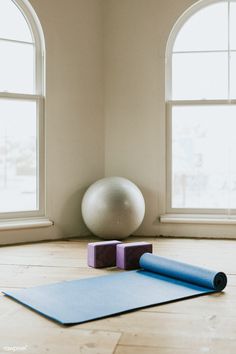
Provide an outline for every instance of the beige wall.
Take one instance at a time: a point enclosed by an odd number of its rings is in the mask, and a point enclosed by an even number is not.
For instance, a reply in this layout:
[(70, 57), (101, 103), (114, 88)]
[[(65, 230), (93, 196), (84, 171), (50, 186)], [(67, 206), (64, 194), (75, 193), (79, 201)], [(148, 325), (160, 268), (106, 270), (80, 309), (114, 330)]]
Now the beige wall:
[(106, 0), (105, 25), (106, 80), (105, 84), (106, 100), (105, 112), (106, 120), (106, 163), (105, 167), (106, 175), (122, 175), (136, 182), (142, 189), (146, 202), (146, 213), (144, 222), (137, 233), (144, 235), (155, 235), (161, 233), (158, 216), (165, 211), (166, 168), (165, 159), (165, 52), (168, 37), (173, 26), (178, 18), (194, 1), (186, 0), (167, 0), (163, 1), (155, 0)]
[(48, 214), (54, 221), (59, 233), (65, 235), (82, 235), (85, 231), (81, 217), (80, 208), (81, 198), (85, 189), (90, 183), (103, 176), (104, 164), (104, 130), (103, 107), (103, 59), (102, 44), (103, 36), (101, 0), (71, 0), (67, 1), (61, 0), (32, 0), (31, 2), (39, 17), (45, 34), (47, 61), (46, 109), (47, 179)]
[(40, 18), (45, 33), (47, 60), (46, 114), (47, 168), (47, 182), (48, 210), (60, 233), (64, 235), (81, 235), (85, 232), (81, 217), (80, 207), (81, 199), (85, 189), (90, 183), (103, 176), (104, 166), (104, 129), (103, 106), (103, 64), (102, 41), (103, 37), (101, 0), (31, 0)]

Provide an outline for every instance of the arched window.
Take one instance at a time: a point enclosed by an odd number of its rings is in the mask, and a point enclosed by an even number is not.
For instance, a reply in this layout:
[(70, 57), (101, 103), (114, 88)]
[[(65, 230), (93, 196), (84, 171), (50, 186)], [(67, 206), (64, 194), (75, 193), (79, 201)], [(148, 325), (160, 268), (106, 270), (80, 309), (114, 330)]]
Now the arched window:
[(166, 89), (168, 140), (168, 212), (195, 213), (235, 214), (236, 210), (236, 1), (212, 1), (202, 0), (185, 12), (173, 29), (168, 42), (166, 56)]
[(44, 154), (43, 129), (44, 81), (44, 43), (42, 30), (36, 14), (27, 0), (0, 0), (0, 7), (0, 218), (19, 217), (24, 216), (43, 215), (44, 211)]

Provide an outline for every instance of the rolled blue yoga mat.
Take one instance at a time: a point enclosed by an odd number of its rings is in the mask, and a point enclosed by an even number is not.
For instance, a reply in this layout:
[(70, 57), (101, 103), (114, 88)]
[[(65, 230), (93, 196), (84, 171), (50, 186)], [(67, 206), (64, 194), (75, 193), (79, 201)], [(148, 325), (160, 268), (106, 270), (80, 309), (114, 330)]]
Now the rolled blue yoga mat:
[(226, 286), (227, 280), (226, 275), (221, 272), (217, 272), (173, 260), (147, 253), (140, 258), (140, 263), (141, 269), (133, 271), (127, 271), (114, 274), (53, 284), (18, 290), (4, 292), (4, 294), (43, 315), (62, 324), (67, 325), (77, 324), (97, 319), (115, 315), (150, 306), (152, 306), (220, 291)]
[(227, 278), (224, 272), (218, 272), (185, 263), (177, 261), (163, 257), (154, 255), (149, 253), (146, 253), (141, 256), (139, 263), (140, 263), (140, 267), (151, 272), (157, 273), (186, 282), (198, 285), (199, 286), (204, 287), (218, 291), (222, 291), (225, 287), (227, 283)]

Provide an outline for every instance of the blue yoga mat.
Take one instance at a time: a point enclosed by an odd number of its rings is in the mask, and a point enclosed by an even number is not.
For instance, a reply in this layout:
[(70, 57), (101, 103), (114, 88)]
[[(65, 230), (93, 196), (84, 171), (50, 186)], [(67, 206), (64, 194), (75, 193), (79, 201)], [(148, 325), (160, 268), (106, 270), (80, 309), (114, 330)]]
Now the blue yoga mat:
[(226, 286), (227, 280), (226, 275), (221, 272), (217, 272), (147, 253), (146, 252), (140, 259), (140, 265), (141, 269), (133, 271), (128, 271), (115, 274), (52, 284), (25, 289), (4, 292), (4, 294), (45, 316), (66, 325), (77, 324), (126, 312), (141, 308), (220, 291)]

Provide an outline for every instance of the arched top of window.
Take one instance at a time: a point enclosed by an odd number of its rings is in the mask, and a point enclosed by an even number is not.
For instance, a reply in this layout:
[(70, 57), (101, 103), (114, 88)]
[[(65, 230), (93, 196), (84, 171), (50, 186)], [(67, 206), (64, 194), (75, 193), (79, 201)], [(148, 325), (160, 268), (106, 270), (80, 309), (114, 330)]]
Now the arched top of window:
[(40, 23), (36, 14), (28, 0), (1, 0), (0, 3), (0, 64), (0, 92), (23, 94), (44, 94), (44, 38), (42, 29)]
[(212, 4), (200, 9), (193, 15), (188, 18), (179, 31), (176, 38), (173, 48), (174, 52), (190, 51), (219, 50), (228, 50), (228, 5), (226, 1)]
[(0, 5), (0, 38), (4, 39), (22, 41), (31, 43), (34, 42), (30, 28), (24, 15), (19, 7), (13, 1), (9, 0), (1, 0)]
[(167, 63), (167, 89), (166, 94), (167, 100), (175, 100), (236, 99), (236, 93), (236, 0), (223, 0), (219, 1), (203, 0), (198, 2), (188, 9), (179, 19), (172, 30), (168, 40), (166, 53)]

